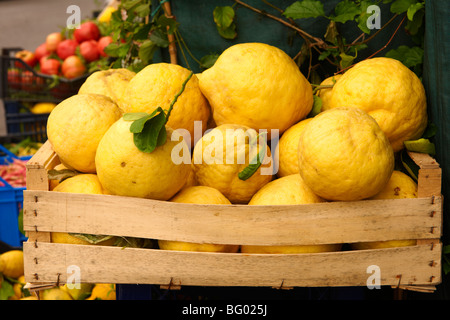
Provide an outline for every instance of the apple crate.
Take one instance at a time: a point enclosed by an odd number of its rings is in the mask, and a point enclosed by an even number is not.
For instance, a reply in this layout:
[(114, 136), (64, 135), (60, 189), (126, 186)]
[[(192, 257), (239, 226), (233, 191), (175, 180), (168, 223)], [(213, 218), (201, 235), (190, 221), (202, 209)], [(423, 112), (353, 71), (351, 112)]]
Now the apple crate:
[[(420, 167), (418, 181), (418, 198), (411, 199), (373, 200), (278, 206), (216, 205), (186, 204), (110, 195), (75, 194), (49, 191), (48, 171), (60, 162), (48, 140), (27, 164), (27, 188), (24, 192), (24, 228), (29, 239), (24, 245), (25, 278), (28, 288), (36, 290), (68, 282), (72, 273), (71, 265), (80, 269), (80, 281), (89, 283), (144, 284), (160, 285), (165, 288), (179, 288), (183, 286), (217, 286), (272, 287), (276, 288), (366, 286), (373, 266), (379, 267), (379, 285), (432, 293), (441, 281), (442, 221), (441, 168), (435, 160), (426, 154), (413, 153), (409, 154)], [(157, 249), (51, 243), (50, 232), (70, 232), (210, 243), (268, 245), (344, 243), (387, 240), (417, 239), (417, 246), (364, 250), (347, 250), (338, 252), (291, 254), (254, 254), (169, 251)]]

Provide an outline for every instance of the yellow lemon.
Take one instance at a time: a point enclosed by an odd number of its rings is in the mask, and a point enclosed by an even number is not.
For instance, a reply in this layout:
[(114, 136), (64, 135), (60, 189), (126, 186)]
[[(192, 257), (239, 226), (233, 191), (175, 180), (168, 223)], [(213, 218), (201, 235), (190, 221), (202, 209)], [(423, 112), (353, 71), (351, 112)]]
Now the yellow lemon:
[[(174, 98), (179, 92), (182, 87), (183, 82), (188, 78), (190, 71), (182, 66), (166, 63), (155, 63), (149, 65), (140, 71), (130, 81), (125, 92), (123, 102), (123, 109), (125, 113), (138, 112), (143, 112), (152, 113), (158, 106), (164, 110), (168, 110)], [(197, 76), (194, 74), (187, 83), (183, 92), (178, 98), (172, 109), (167, 125), (173, 129), (182, 129), (186, 130), (185, 138), (188, 145), (193, 145), (194, 141), (194, 122), (198, 120), (201, 127), (201, 133), (205, 132), (210, 113), (210, 108), (207, 101), (200, 90)], [(190, 142), (186, 139), (190, 137)]]
[[(169, 201), (180, 203), (210, 204), (222, 204), (226, 205), (231, 203), (221, 192), (214, 188), (206, 186), (192, 186), (183, 189)], [(206, 243), (198, 243), (164, 240), (158, 240), (159, 249), (167, 250), (188, 251), (213, 252), (238, 252), (239, 245), (214, 244)]]
[(86, 94), (90, 93), (97, 94), (101, 94), (106, 96), (110, 98), (120, 107), (122, 106), (123, 95), (128, 84), (130, 80), (134, 77), (136, 73), (130, 70), (123, 68), (116, 69), (112, 69), (96, 71), (89, 76), (81, 86), (78, 93), (81, 94)]
[(350, 69), (346, 71), (333, 88), (328, 108), (347, 107), (359, 108), (365, 111), (375, 119), (392, 144), (395, 153), (404, 147), (403, 142), (407, 140), (415, 140), (421, 137), (428, 123), (426, 97), (424, 88), (422, 83), (415, 73), (397, 60), (383, 57), (364, 60), (358, 63)]
[(98, 283), (100, 284), (95, 284), (94, 288), (92, 290), (91, 296), (86, 299), (87, 300), (116, 300), (116, 289), (115, 284), (108, 284)]
[(22, 250), (9, 250), (0, 255), (0, 273), (3, 273), (4, 276), (10, 277), (16, 279), (23, 275), (24, 275), (24, 258)]
[[(134, 143), (133, 135), (130, 131), (131, 121), (127, 121), (121, 118), (109, 129), (99, 143), (95, 160), (97, 167), (97, 175), (103, 187), (110, 194), (154, 199), (159, 200), (167, 200), (174, 196), (185, 184), (191, 171), (188, 147), (182, 136), (167, 126), (167, 138), (164, 144), (155, 148), (151, 153), (146, 153), (139, 150)], [(185, 162), (184, 156), (188, 156)], [(182, 155), (178, 152), (184, 151)]]
[[(193, 155), (193, 166), (196, 179), (198, 184), (213, 187), (217, 189), (228, 199), (233, 203), (247, 203), (258, 190), (272, 179), (273, 165), (269, 147), (261, 137), (257, 138), (258, 134), (256, 130), (250, 128), (245, 126), (232, 124), (226, 124), (218, 126), (205, 134), (197, 143), (194, 148)], [(244, 180), (239, 177), (239, 173), (251, 164), (257, 164), (254, 160), (259, 152), (262, 152), (261, 148), (265, 143), (266, 152), (261, 165), (250, 178)]]
[(116, 11), (117, 11), (117, 8), (113, 6), (108, 6), (102, 11), (98, 18), (97, 18), (99, 22), (108, 23), (110, 22), (112, 14)]
[(51, 232), (51, 242), (54, 243), (75, 244), (80, 245), (94, 245), (109, 246), (113, 246), (116, 240), (116, 237), (106, 236), (100, 236), (77, 234), (72, 234), (61, 232)]
[[(292, 205), (324, 202), (325, 200), (316, 195), (312, 191), (304, 182), (298, 173), (285, 176), (272, 181), (261, 188), (252, 198), (248, 204), (251, 205)], [(321, 245), (277, 245), (273, 246), (267, 245), (241, 245), (241, 252), (246, 253), (271, 253), (275, 254), (302, 253), (310, 253), (336, 251), (340, 249), (341, 244), (325, 244)]]
[(60, 288), (70, 294), (73, 299), (76, 300), (84, 300), (91, 295), (92, 290), (94, 286), (94, 284), (86, 283), (78, 283), (79, 287), (73, 287), (66, 283)]
[(69, 293), (65, 291), (59, 287), (53, 287), (55, 288), (46, 289), (41, 292), (41, 299), (44, 300), (73, 300)]
[[(320, 97), (322, 101), (322, 110), (326, 110), (330, 108), (329, 106), (331, 97), (332, 89), (333, 88), (324, 88), (317, 90), (316, 95)], [(334, 86), (337, 81), (341, 76), (342, 78), (342, 74), (338, 74), (327, 78), (323, 80), (320, 84), (320, 86)]]
[(28, 297), (24, 297), (19, 300), (40, 300), (35, 296), (26, 296)]
[(103, 189), (101, 184), (96, 174), (79, 174), (72, 177), (66, 179), (59, 183), (52, 191), (63, 192), (79, 193), (94, 194), (103, 194)]
[(312, 108), (313, 102), (312, 88), (310, 84), (300, 71), (297, 65), (285, 52), (278, 48), (267, 44), (259, 43), (240, 43), (227, 48), (219, 57), (212, 67), (204, 71), (200, 77), (200, 88), (210, 103), (214, 120), (217, 125), (229, 123), (244, 125), (256, 129), (267, 129), (269, 140), (271, 136), (270, 129), (278, 129), (280, 135), (288, 128), (308, 115)]
[[(394, 170), (390, 179), (386, 186), (377, 194), (369, 199), (392, 199), (413, 198), (417, 198), (417, 183), (410, 177), (406, 174), (398, 170)], [(391, 240), (385, 241), (363, 242), (350, 244), (353, 249), (376, 249), (417, 245), (415, 244), (418, 242), (414, 239), (407, 240)]]
[(56, 106), (56, 104), (55, 103), (45, 102), (41, 102), (36, 104), (31, 108), (31, 112), (35, 114), (41, 114), (50, 113)]
[(278, 177), (281, 177), (296, 173), (299, 173), (298, 160), (298, 144), (299, 138), (306, 124), (310, 122), (313, 118), (307, 118), (297, 123), (285, 131), (279, 140), (276, 149), (275, 155), (278, 155), (278, 163), (279, 167), (277, 173)]
[(21, 299), (23, 296), (22, 287), (26, 284), (24, 275), (22, 275), (16, 280), (19, 282), (14, 283), (13, 286), (13, 290), (15, 294), (15, 299)]
[(389, 180), (394, 168), (394, 154), (389, 141), (374, 119), (361, 109), (353, 108), (337, 108), (322, 112), (313, 118), (311, 122), (307, 124), (300, 136), (298, 154), (300, 174), (307, 185), (318, 195), (327, 200), (358, 200), (371, 197), (380, 192)]
[(93, 94), (79, 94), (70, 97), (58, 104), (48, 117), (47, 130), (48, 139), (62, 163), (69, 167), (84, 173), (95, 173), (95, 155), (98, 144), (103, 135), (110, 126), (121, 117), (121, 112), (117, 105), (109, 98), (103, 95)]

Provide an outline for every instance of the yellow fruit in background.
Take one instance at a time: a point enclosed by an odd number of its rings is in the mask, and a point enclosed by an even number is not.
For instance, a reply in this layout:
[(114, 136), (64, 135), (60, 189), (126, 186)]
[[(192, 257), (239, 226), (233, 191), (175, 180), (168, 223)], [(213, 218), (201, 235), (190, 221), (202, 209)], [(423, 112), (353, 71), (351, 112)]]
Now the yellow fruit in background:
[(11, 250), (7, 251), (0, 255), (0, 273), (3, 273), (4, 276), (9, 277), (16, 279), (23, 275), (24, 275), (24, 258), (22, 250)]
[(65, 179), (54, 188), (53, 191), (62, 192), (80, 193), (93, 194), (103, 194), (103, 189), (98, 178), (96, 174), (79, 174), (72, 177)]
[(196, 179), (198, 184), (213, 187), (217, 189), (228, 199), (233, 203), (247, 203), (256, 192), (264, 185), (272, 180), (273, 165), (269, 147), (266, 143), (266, 155), (257, 171), (247, 180), (243, 180), (239, 178), (239, 173), (249, 165), (260, 151), (260, 144), (262, 147), (261, 136), (251, 147), (250, 144), (258, 135), (257, 131), (246, 126), (231, 124), (226, 124), (218, 126), (205, 134), (198, 142), (194, 148), (192, 161)]
[(361, 61), (345, 72), (333, 88), (329, 106), (325, 108), (352, 107), (359, 108), (365, 111), (375, 119), (392, 144), (395, 153), (404, 147), (403, 142), (407, 140), (415, 140), (421, 137), (428, 123), (426, 95), (422, 82), (414, 73), (399, 61), (391, 58), (380, 57)]
[(83, 300), (90, 296), (93, 288), (95, 284), (87, 283), (79, 283), (79, 288), (73, 287), (66, 283), (60, 288), (70, 294), (73, 299), (76, 300)]
[[(267, 184), (258, 191), (252, 198), (248, 204), (251, 205), (293, 205), (324, 202), (324, 200), (312, 192), (310, 188), (306, 185), (298, 173), (285, 176), (272, 181)], [(246, 253), (271, 253), (275, 254), (327, 252), (340, 250), (341, 244), (322, 244), (320, 245), (277, 245), (273, 246), (267, 245), (241, 245), (241, 252)]]
[(81, 172), (88, 173), (95, 173), (95, 156), (98, 144), (100, 140), (111, 125), (121, 117), (121, 112), (117, 105), (109, 98), (103, 95), (91, 94), (77, 94), (66, 99), (57, 105), (50, 114), (47, 123), (47, 131), (48, 139), (62, 163)]
[(105, 8), (97, 18), (99, 22), (107, 23), (110, 22), (112, 13), (113, 13), (118, 10), (117, 9), (117, 8), (113, 6), (109, 6)]
[[(56, 186), (60, 183), (57, 179), (51, 179), (50, 177), (49, 182), (49, 190), (52, 191), (53, 191)], [(53, 169), (57, 171), (66, 170), (70, 170), (63, 164), (57, 164)]]
[(22, 275), (16, 280), (19, 281), (13, 284), (13, 289), (15, 294), (15, 298), (17, 299), (21, 299), (23, 296), (22, 287), (26, 284), (24, 275)]
[(387, 184), (379, 193), (369, 199), (392, 199), (413, 198), (417, 198), (417, 184), (411, 177), (404, 173), (398, 170), (394, 170)]
[[(400, 171), (394, 170), (389, 181), (382, 191), (369, 199), (394, 199), (417, 198), (417, 183), (410, 177), (406, 174)], [(350, 244), (352, 248), (361, 250), (364, 249), (376, 249), (409, 246), (416, 245), (417, 242), (414, 238), (409, 240), (391, 240), (385, 241), (363, 242)]]
[(101, 94), (106, 96), (110, 98), (121, 108), (122, 104), (123, 95), (128, 84), (130, 80), (134, 77), (136, 73), (130, 70), (123, 68), (119, 68), (117, 69), (112, 69), (96, 71), (89, 76), (81, 86), (78, 93), (81, 94), (93, 93), (94, 94)]
[[(129, 83), (125, 91), (123, 103), (123, 109), (125, 113), (138, 112), (143, 112), (152, 113), (158, 106), (164, 110), (168, 110), (173, 99), (178, 94), (182, 87), (183, 82), (189, 77), (190, 70), (178, 65), (167, 63), (155, 63), (149, 65), (136, 74), (136, 75)], [(173, 129), (185, 129), (189, 133), (190, 143), (187, 144), (193, 145), (194, 139), (194, 121), (201, 121), (201, 134), (206, 130), (208, 120), (210, 116), (210, 108), (207, 101), (200, 90), (199, 85), (199, 81), (194, 73), (187, 83), (183, 92), (178, 98), (172, 109), (167, 125)]]
[(35, 296), (26, 296), (28, 297), (24, 297), (19, 300), (40, 300)]
[(296, 63), (283, 51), (273, 46), (261, 43), (240, 43), (227, 48), (219, 57), (212, 67), (204, 71), (200, 77), (200, 88), (210, 103), (214, 120), (217, 125), (229, 123), (244, 125), (256, 129), (267, 129), (269, 140), (271, 136), (270, 129), (278, 129), (280, 135), (288, 128), (308, 115), (312, 108), (313, 102), (312, 88), (310, 84), (300, 71)]
[(299, 173), (298, 160), (298, 152), (299, 138), (306, 124), (310, 122), (313, 118), (307, 118), (297, 123), (284, 132), (279, 141), (277, 145), (275, 154), (278, 155), (278, 162), (279, 166), (277, 174), (279, 178), (281, 177), (296, 173)]
[(313, 192), (308, 185), (307, 186), (301, 177), (298, 173), (289, 175), (273, 180), (261, 188), (251, 199), (248, 204), (251, 205), (291, 205), (311, 203), (318, 203), (326, 201)]
[(95, 284), (94, 288), (92, 290), (91, 296), (85, 300), (116, 300), (116, 289), (115, 284), (105, 284), (101, 283), (99, 284)]
[(380, 192), (388, 182), (394, 169), (394, 154), (389, 141), (374, 119), (361, 109), (353, 108), (336, 108), (322, 112), (316, 116), (305, 127), (300, 137), (298, 153), (300, 174), (307, 185), (318, 195), (327, 200), (359, 200), (371, 197)]
[[(164, 144), (155, 148), (151, 153), (142, 152), (134, 144), (133, 135), (130, 131), (130, 125), (134, 122), (121, 119), (111, 126), (99, 143), (95, 160), (97, 167), (97, 175), (104, 189), (110, 194), (154, 199), (159, 200), (167, 200), (174, 196), (186, 183), (191, 169), (190, 164), (178, 159), (172, 159), (172, 151), (175, 157), (178, 157), (178, 150), (189, 152), (187, 144), (183, 140), (177, 141), (177, 132), (167, 127), (167, 138)], [(172, 141), (172, 134), (175, 140)]]
[[(116, 240), (116, 237), (104, 236), (99, 236), (91, 241), (83, 240), (88, 238), (81, 237), (81, 238), (71, 234), (62, 232), (51, 232), (51, 242), (54, 243), (75, 244), (82, 245), (92, 245), (109, 246), (113, 246)], [(102, 237), (106, 240), (101, 241)]]
[(59, 287), (53, 287), (55, 288), (46, 289), (41, 292), (41, 300), (73, 300), (73, 299), (70, 295), (70, 294), (63, 290)]
[[(211, 204), (226, 205), (231, 203), (221, 192), (214, 188), (206, 186), (191, 186), (183, 189), (169, 201), (172, 201), (170, 202), (200, 204)], [(158, 240), (159, 249), (166, 250), (191, 251), (210, 252), (238, 252), (239, 245), (214, 244), (206, 243), (198, 243), (164, 240)]]
[[(320, 97), (322, 101), (322, 110), (326, 110), (330, 108), (329, 106), (331, 97), (332, 89), (333, 88), (325, 88), (317, 90), (316, 95)], [(327, 78), (323, 80), (320, 84), (320, 86), (327, 86), (331, 85), (334, 86), (338, 79), (342, 77), (342, 74), (338, 74)]]
[(41, 114), (50, 113), (56, 106), (56, 104), (55, 103), (47, 102), (39, 102), (41, 103), (37, 103), (31, 108), (31, 112), (35, 114)]

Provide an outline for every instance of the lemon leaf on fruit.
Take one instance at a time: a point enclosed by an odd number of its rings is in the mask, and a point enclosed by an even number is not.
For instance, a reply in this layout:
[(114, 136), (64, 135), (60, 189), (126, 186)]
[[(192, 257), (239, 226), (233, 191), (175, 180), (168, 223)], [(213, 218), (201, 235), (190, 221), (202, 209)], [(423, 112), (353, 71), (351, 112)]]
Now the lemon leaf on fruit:
[(421, 153), (426, 153), (431, 155), (435, 155), (435, 145), (429, 139), (421, 138), (422, 139), (405, 141), (404, 140), (404, 144), (407, 150), (409, 151)]
[(409, 174), (415, 181), (418, 181), (418, 174), (419, 168), (417, 164), (411, 159), (407, 153), (408, 152), (401, 152), (401, 161), (405, 169)]
[[(239, 179), (244, 180), (244, 181), (248, 179), (258, 170), (261, 165), (265, 155), (266, 149), (266, 141), (264, 137), (264, 142), (262, 143), (262, 147), (260, 151), (250, 162), (250, 164), (241, 171), (240, 171), (238, 175)], [(256, 142), (250, 142), (250, 148), (252, 145)], [(256, 141), (260, 134), (258, 134), (258, 135), (255, 139)]]
[(106, 235), (97, 235), (89, 234), (73, 233), (69, 233), (70, 235), (82, 240), (86, 241), (92, 244), (96, 244), (110, 239), (112, 238), (112, 236)]

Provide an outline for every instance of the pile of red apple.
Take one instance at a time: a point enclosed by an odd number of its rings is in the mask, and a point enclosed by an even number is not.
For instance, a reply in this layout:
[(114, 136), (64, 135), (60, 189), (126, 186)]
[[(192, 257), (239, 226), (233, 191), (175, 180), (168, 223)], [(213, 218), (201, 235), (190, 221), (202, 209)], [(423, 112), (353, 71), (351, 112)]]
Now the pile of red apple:
[(38, 46), (34, 52), (27, 50), (23, 50), (16, 53), (15, 57), (20, 59), (38, 72), (48, 75), (56, 75), (71, 79), (81, 76), (88, 72), (88, 64), (107, 56), (103, 49), (112, 42), (111, 36), (103, 36), (95, 22), (88, 21), (81, 24), (79, 28), (75, 29), (71, 38), (66, 38), (62, 32), (55, 32), (48, 35), (45, 42)]

